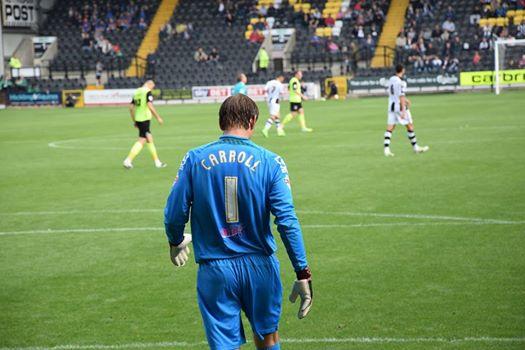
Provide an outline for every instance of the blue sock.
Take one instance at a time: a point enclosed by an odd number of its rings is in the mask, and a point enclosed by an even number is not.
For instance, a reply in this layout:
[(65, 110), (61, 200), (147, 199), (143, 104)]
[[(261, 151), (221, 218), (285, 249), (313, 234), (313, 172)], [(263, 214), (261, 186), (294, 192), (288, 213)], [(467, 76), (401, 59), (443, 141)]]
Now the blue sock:
[(260, 348), (255, 348), (258, 350), (278, 350), (282, 349), (280, 347), (280, 343), (276, 343), (276, 344), (270, 347)]

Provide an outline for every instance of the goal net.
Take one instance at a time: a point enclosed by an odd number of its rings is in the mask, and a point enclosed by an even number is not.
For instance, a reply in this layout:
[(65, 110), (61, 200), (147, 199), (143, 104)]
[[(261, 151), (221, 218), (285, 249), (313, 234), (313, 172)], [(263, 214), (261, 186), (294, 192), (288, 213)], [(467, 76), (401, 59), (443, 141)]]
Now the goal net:
[(494, 43), (494, 84), (495, 92), (498, 96), (503, 88), (515, 85), (525, 86), (525, 39), (512, 39), (508, 40), (496, 40)]

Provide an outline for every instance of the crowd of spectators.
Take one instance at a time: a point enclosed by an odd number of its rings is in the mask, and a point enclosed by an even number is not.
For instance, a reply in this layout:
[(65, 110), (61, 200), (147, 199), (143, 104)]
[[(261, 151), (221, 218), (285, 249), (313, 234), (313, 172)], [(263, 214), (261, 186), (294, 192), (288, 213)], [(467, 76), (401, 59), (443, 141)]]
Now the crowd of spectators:
[[(436, 18), (436, 2), (432, 0), (412, 0), (409, 5), (407, 12), (405, 26), (396, 39), (396, 50), (412, 68), (413, 73), (457, 73), (459, 69), (461, 51), (470, 49), (469, 44), (461, 40), (458, 32), (456, 23), (457, 19), (456, 14), (452, 6), (448, 6), (442, 14), (442, 18)], [(441, 23), (435, 24), (433, 28), (428, 23)]]
[(148, 1), (144, 0), (133, 0), (116, 2), (97, 0), (96, 1), (86, 2), (80, 7), (71, 6), (68, 10), (68, 17), (71, 24), (80, 28), (81, 30), (82, 51), (87, 55), (94, 53), (100, 53), (105, 56), (122, 57), (121, 49), (119, 43), (113, 43), (107, 38), (106, 34), (116, 31), (124, 31), (132, 28), (147, 29), (149, 21), (149, 8)]
[(94, 1), (86, 2), (79, 8), (72, 6), (68, 8), (68, 16), (71, 23), (75, 26), (79, 26), (83, 32), (90, 33), (94, 33), (111, 32), (117, 30), (125, 30), (134, 27), (142, 29), (146, 29), (150, 20), (149, 15), (149, 6), (147, 0), (135, 0), (121, 1), (117, 2), (113, 1), (96, 0)]
[[(412, 69), (413, 73), (457, 73), (461, 65), (474, 68), (483, 64), (484, 58), (492, 57), (492, 51), (495, 39), (500, 38), (510, 39), (515, 38), (525, 38), (525, 20), (517, 24), (510, 22), (504, 26), (478, 25), (480, 18), (505, 17), (508, 10), (525, 8), (525, 0), (480, 0), (468, 18), (470, 25), (477, 28), (474, 32), (470, 31), (462, 38), (457, 26), (463, 19), (458, 17), (453, 7), (449, 5), (442, 13), (442, 18), (436, 18), (435, 10), (437, 2), (433, 0), (412, 0), (409, 5), (404, 31), (400, 32), (396, 40), (396, 48), (398, 53)], [(431, 28), (428, 23), (440, 23)]]

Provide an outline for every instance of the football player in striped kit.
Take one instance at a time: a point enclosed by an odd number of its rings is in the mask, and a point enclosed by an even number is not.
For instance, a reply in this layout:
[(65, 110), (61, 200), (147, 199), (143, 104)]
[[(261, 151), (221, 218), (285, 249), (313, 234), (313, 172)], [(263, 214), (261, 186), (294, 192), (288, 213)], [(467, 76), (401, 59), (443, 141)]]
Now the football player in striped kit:
[(384, 155), (388, 157), (390, 156), (394, 156), (390, 149), (391, 137), (397, 123), (406, 127), (407, 131), (407, 135), (415, 153), (423, 153), (429, 150), (428, 146), (421, 147), (418, 145), (411, 114), (409, 110), (410, 102), (406, 97), (406, 83), (402, 79), (406, 69), (401, 65), (396, 65), (396, 74), (389, 79), (388, 88), (389, 98), (387, 128), (384, 137)]
[(276, 127), (278, 137), (279, 136), (285, 136), (285, 133), (282, 127), (280, 120), (280, 96), (282, 92), (283, 88), (284, 75), (279, 74), (276, 78), (267, 82), (265, 89), (267, 96), (267, 100), (268, 108), (270, 116), (267, 120), (262, 132), (265, 137), (269, 137), (269, 131), (274, 123)]

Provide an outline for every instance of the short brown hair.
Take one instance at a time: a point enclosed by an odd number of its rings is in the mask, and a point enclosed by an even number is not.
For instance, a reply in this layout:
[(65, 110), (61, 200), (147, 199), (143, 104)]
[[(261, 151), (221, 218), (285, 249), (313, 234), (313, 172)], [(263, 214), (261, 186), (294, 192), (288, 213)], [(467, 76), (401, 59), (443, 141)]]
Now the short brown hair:
[(259, 113), (258, 107), (254, 101), (246, 95), (239, 94), (237, 95), (228, 97), (223, 103), (220, 108), (219, 115), (219, 123), (221, 130), (225, 131), (234, 128), (242, 128), (248, 130), (250, 129), (250, 121), (254, 116), (257, 121)]

